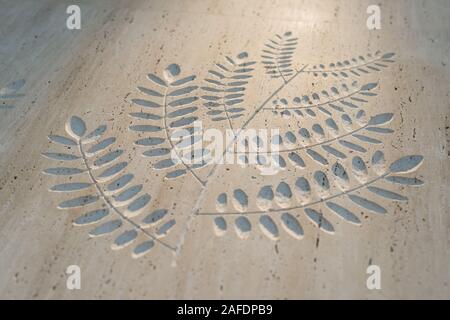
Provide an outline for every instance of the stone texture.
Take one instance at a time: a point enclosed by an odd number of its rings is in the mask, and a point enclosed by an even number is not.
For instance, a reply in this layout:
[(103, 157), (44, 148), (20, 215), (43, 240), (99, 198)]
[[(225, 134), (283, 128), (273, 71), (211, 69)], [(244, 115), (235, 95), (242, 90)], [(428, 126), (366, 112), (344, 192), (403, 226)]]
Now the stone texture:
[[(29, 1), (3, 1), (0, 16), (0, 87), (4, 87), (0, 104), (0, 297), (5, 299), (154, 298), (321, 298), (449, 298), (449, 125), (449, 4), (445, 1), (381, 1), (382, 29), (371, 31), (366, 28), (366, 1), (120, 1), (102, 0), (82, 3), (82, 30), (68, 30), (65, 25), (67, 1)], [(289, 107), (295, 107), (294, 98), (325, 90), (358, 81), (357, 88), (369, 83), (377, 83), (363, 108), (369, 118), (378, 114), (393, 113), (392, 121), (381, 127), (395, 130), (389, 135), (370, 135), (381, 140), (381, 144), (367, 146), (367, 152), (350, 151), (340, 144), (329, 144), (346, 152), (347, 159), (339, 161), (351, 175), (350, 188), (363, 184), (377, 176), (369, 159), (376, 150), (383, 151), (387, 165), (407, 155), (424, 156), (421, 165), (403, 176), (421, 179), (425, 184), (416, 187), (382, 182), (376, 185), (408, 197), (407, 202), (392, 202), (362, 187), (353, 194), (372, 200), (387, 210), (386, 214), (375, 214), (359, 206), (331, 181), (330, 194), (344, 193), (335, 202), (352, 211), (362, 224), (356, 225), (341, 219), (326, 208), (325, 200), (310, 208), (322, 213), (332, 227), (319, 220), (322, 231), (307, 218), (315, 213), (296, 207), (295, 198), (290, 199), (285, 185), (275, 192), (281, 182), (293, 187), (297, 177), (305, 176), (312, 184), (314, 172), (321, 170), (330, 178), (335, 157), (317, 148), (330, 164), (323, 166), (305, 153), (306, 169), (295, 168), (291, 163), (276, 175), (264, 175), (254, 166), (221, 165), (208, 177), (209, 168), (198, 170), (198, 178), (189, 173), (174, 180), (164, 180), (165, 171), (154, 170), (155, 160), (141, 155), (147, 149), (135, 145), (134, 141), (145, 136), (128, 128), (148, 122), (132, 119), (129, 114), (146, 110), (131, 101), (145, 97), (136, 87), (159, 88), (146, 78), (149, 73), (162, 76), (167, 65), (178, 64), (181, 68), (180, 77), (195, 75), (195, 86), (204, 86), (215, 63), (226, 61), (225, 56), (234, 57), (247, 51), (250, 61), (257, 61), (245, 92), (243, 116), (232, 121), (235, 128), (241, 128), (269, 96), (267, 107), (285, 108), (280, 99), (287, 98)], [(131, 247), (112, 251), (111, 245), (120, 232), (102, 237), (89, 237), (95, 225), (75, 227), (72, 222), (88, 210), (83, 208), (57, 209), (70, 195), (48, 191), (54, 185), (78, 181), (75, 176), (58, 177), (42, 174), (46, 169), (67, 164), (42, 157), (43, 153), (68, 151), (77, 155), (77, 147), (65, 148), (48, 139), (48, 135), (66, 135), (66, 124), (74, 115), (84, 120), (88, 133), (101, 125), (107, 125), (106, 137), (115, 137), (115, 146), (124, 151), (120, 159), (128, 164), (126, 170), (151, 198), (150, 203), (133, 221), (138, 221), (157, 209), (167, 209), (166, 223), (174, 218), (176, 223), (165, 238), (142, 257), (133, 258), (133, 247), (149, 238), (139, 230), (139, 238)], [(298, 39), (292, 70), (304, 70), (283, 86), (283, 79), (268, 77), (260, 61), (264, 44), (285, 31)], [(325, 77), (311, 70), (335, 62), (373, 54), (374, 59), (390, 52), (396, 53), (381, 71)], [(323, 122), (324, 115), (309, 116), (304, 108), (304, 116), (284, 118), (270, 110), (262, 110), (246, 125), (250, 128), (278, 128), (283, 133)], [(81, 266), (82, 290), (67, 290), (65, 270), (70, 265)], [(227, 129), (228, 121), (212, 121), (200, 98), (194, 104), (205, 128)], [(275, 193), (273, 207), (278, 209), (261, 219), (268, 203), (257, 202), (258, 193), (264, 185), (271, 185)], [(289, 212), (302, 226), (305, 235), (299, 239), (282, 227), (282, 213)], [(366, 268), (373, 263), (381, 268), (381, 290), (368, 290)], [(351, 170), (353, 156), (360, 156), (368, 167), (369, 176), (361, 182)], [(227, 193), (230, 205), (218, 214), (216, 200), (220, 193)], [(239, 216), (248, 217), (252, 230), (245, 234), (245, 223), (235, 232), (234, 220)], [(214, 229), (214, 217), (226, 217), (227, 229), (224, 233)], [(248, 205), (241, 201), (231, 201), (238, 188), (248, 196)], [(275, 221), (279, 233), (271, 233), (271, 221)], [(331, 116), (338, 124), (341, 113), (334, 111)], [(123, 231), (136, 228), (124, 220)], [(108, 203), (112, 216), (123, 220)], [(199, 97), (206, 94), (199, 88), (194, 95)], [(76, 134), (82, 125), (72, 125)], [(225, 215), (243, 210), (242, 215)], [(261, 232), (260, 224), (270, 227)], [(326, 132), (325, 141), (333, 138)], [(329, 195), (316, 195), (328, 200)], [(82, 190), (77, 196), (89, 194)], [(203, 187), (199, 181), (209, 181)]]

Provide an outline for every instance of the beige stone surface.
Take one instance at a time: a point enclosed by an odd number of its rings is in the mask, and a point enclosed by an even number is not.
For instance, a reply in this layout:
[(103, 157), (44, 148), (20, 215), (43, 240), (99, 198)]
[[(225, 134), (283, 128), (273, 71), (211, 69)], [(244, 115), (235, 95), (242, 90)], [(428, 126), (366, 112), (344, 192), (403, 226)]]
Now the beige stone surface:
[[(72, 1), (4, 1), (0, 2), (0, 128), (0, 297), (5, 299), (158, 298), (232, 298), (321, 299), (450, 298), (449, 180), (450, 8), (448, 1), (380, 1), (382, 24), (381, 31), (366, 28), (368, 1), (143, 1), (81, 1), (82, 30), (66, 29), (66, 8)], [(211, 86), (209, 70), (218, 70), (214, 63), (226, 63), (225, 56), (233, 57), (247, 51), (249, 61), (256, 61), (246, 86), (242, 116), (231, 121), (234, 128), (278, 128), (282, 134), (307, 128), (319, 123), (324, 129), (328, 116), (340, 126), (336, 138), (327, 129), (323, 138), (313, 132), (311, 142), (299, 152), (307, 168), (295, 167), (282, 152), (287, 167), (274, 175), (262, 175), (256, 166), (218, 165), (214, 171), (210, 165), (173, 180), (163, 178), (168, 171), (154, 169), (158, 159), (141, 156), (148, 148), (133, 143), (140, 138), (165, 135), (142, 134), (128, 128), (134, 125), (161, 123), (131, 118), (130, 113), (151, 111), (163, 116), (161, 109), (141, 108), (132, 99), (158, 100), (137, 90), (139, 86), (162, 91), (146, 77), (150, 73), (163, 77), (166, 66), (177, 63), (181, 68), (180, 77), (195, 75), (194, 86)], [(83, 169), (89, 146), (83, 146), (84, 158), (60, 163), (42, 156), (47, 152), (62, 152), (80, 156), (78, 146), (65, 147), (49, 140), (48, 135), (67, 135), (66, 124), (74, 116), (84, 120), (88, 133), (101, 125), (108, 126), (104, 136), (117, 138), (106, 150), (124, 150), (118, 161), (128, 162), (124, 173), (134, 175), (133, 183), (144, 186), (140, 194), (150, 194), (150, 202), (139, 215), (129, 219), (104, 190), (107, 183), (96, 178), (96, 185), (73, 194), (49, 191), (52, 186), (70, 182), (92, 182), (88, 173), (70, 176), (54, 176), (42, 173), (50, 167), (74, 167)], [(387, 134), (359, 131), (380, 140), (381, 144), (364, 143), (342, 129), (341, 112), (330, 107), (330, 99), (354, 117), (354, 109), (340, 101), (356, 103), (369, 117), (392, 112), (393, 120), (379, 127), (393, 129)], [(298, 39), (292, 62), (294, 78), (286, 72), (285, 81), (266, 74), (262, 49), (276, 35)], [(418, 186), (393, 184), (378, 177), (370, 158), (377, 149), (384, 153), (387, 171), (390, 164), (407, 155), (423, 156), (420, 166), (398, 176), (421, 179), (424, 183)], [(213, 120), (204, 104), (205, 89), (199, 88), (189, 95), (200, 98), (192, 104), (205, 129), (214, 128), (224, 131), (230, 122)], [(172, 218), (176, 222), (166, 237), (158, 238), (153, 248), (140, 258), (133, 257), (133, 250)], [(308, 179), (314, 194), (302, 204), (295, 197), (282, 198), (286, 182), (294, 193), (295, 180), (300, 177)], [(110, 212), (103, 222), (86, 226), (74, 226), (73, 221), (88, 211), (106, 207)], [(98, 203), (79, 208), (57, 209), (63, 201), (90, 194), (100, 196)], [(140, 228), (142, 218), (157, 209), (169, 210), (156, 230)], [(95, 227), (115, 218), (123, 222), (121, 229), (102, 237), (88, 236)], [(111, 250), (111, 245), (121, 232), (134, 229), (139, 235), (133, 244), (120, 250)], [(81, 290), (66, 289), (66, 269), (70, 264), (81, 267)], [(331, 200), (353, 212), (360, 222), (358, 226), (338, 217), (326, 206)], [(381, 268), (381, 290), (368, 290), (366, 268), (373, 263)], [(281, 184), (270, 209), (258, 205), (258, 191), (269, 184), (274, 191)], [(350, 180), (343, 192), (332, 178), (336, 161), (346, 168)], [(288, 211), (302, 225), (303, 237), (285, 230), (281, 217)], [(240, 189), (248, 195), (248, 212), (239, 213), (232, 201), (234, 191)], [(367, 199), (386, 209), (384, 214), (374, 213), (352, 201), (351, 194)], [(406, 196), (408, 201), (391, 201), (369, 190), (373, 185)], [(368, 101), (352, 100), (351, 92), (373, 82), (375, 96), (357, 96)], [(302, 108), (303, 116), (284, 116), (264, 108), (274, 108), (273, 100), (277, 100), (277, 108)], [(324, 191), (314, 183), (314, 172), (323, 171), (330, 180), (330, 190)], [(235, 218), (242, 216), (251, 223), (251, 232), (235, 233)], [(361, 156), (369, 170), (361, 177), (352, 168), (352, 158)], [(222, 215), (227, 220), (227, 231), (217, 237), (213, 219)], [(223, 213), (217, 213), (216, 198), (225, 191), (230, 203)], [(322, 148), (328, 144), (348, 155), (341, 161)], [(328, 162), (325, 166), (307, 155), (307, 149), (320, 153)], [(364, 152), (347, 149), (341, 139), (364, 145)], [(275, 221), (278, 232), (261, 231), (261, 222)], [(320, 228), (309, 219), (307, 213), (319, 212)], [(294, 97), (310, 96), (311, 103), (294, 104)], [(102, 171), (89, 159), (93, 178)], [(312, 93), (330, 92), (315, 102)], [(315, 74), (321, 63), (328, 72)], [(332, 113), (330, 117), (319, 110), (320, 106)], [(303, 148), (298, 139), (291, 148)], [(333, 95), (331, 87), (339, 88), (339, 94)], [(350, 88), (346, 94), (341, 84)], [(392, 52), (394, 57), (382, 58)], [(355, 122), (349, 133), (359, 125)]]

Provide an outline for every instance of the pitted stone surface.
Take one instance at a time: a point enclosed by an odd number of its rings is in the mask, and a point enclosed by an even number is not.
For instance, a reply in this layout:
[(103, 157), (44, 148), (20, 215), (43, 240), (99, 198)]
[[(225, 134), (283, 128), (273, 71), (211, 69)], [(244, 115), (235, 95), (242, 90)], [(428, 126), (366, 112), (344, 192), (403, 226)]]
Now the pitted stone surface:
[[(449, 298), (449, 243), (448, 196), (450, 123), (448, 101), (450, 28), (448, 22), (450, 6), (444, 2), (382, 1), (382, 30), (367, 30), (367, 4), (360, 1), (277, 1), (273, 2), (247, 1), (98, 1), (82, 5), (82, 30), (69, 30), (64, 27), (66, 3), (47, 1), (6, 2), (0, 15), (2, 39), (0, 93), (0, 298)], [(209, 129), (232, 132), (232, 139), (246, 147), (231, 152), (240, 164), (190, 163), (190, 156), (211, 154), (202, 142), (202, 133)], [(67, 290), (65, 269), (70, 265), (79, 265), (82, 275), (82, 290)], [(382, 290), (367, 290), (367, 266), (374, 264), (382, 269)], [(243, 129), (278, 129), (278, 135), (266, 140), (262, 134), (241, 139)], [(272, 157), (257, 155), (247, 147), (260, 148), (276, 144), (280, 153)], [(190, 139), (183, 139), (179, 130), (186, 129)], [(203, 132), (194, 125), (201, 120)], [(183, 150), (192, 146), (188, 157)]]

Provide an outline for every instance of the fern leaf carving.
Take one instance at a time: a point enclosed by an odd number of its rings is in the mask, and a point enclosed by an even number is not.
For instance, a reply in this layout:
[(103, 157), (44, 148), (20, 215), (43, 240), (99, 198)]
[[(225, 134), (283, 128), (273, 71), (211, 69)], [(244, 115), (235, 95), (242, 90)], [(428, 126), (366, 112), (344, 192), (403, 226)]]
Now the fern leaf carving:
[(17, 98), (23, 97), (25, 95), (23, 94), (18, 93), (21, 88), (25, 85), (25, 80), (23, 79), (19, 79), (21, 80), (14, 81), (5, 86), (0, 88), (0, 110), (5, 110), (14, 108), (14, 107), (11, 103), (11, 101)]
[[(375, 82), (360, 86), (355, 82), (351, 86), (359, 88), (351, 91), (345, 84), (341, 85), (344, 95), (334, 86), (329, 90), (338, 98), (328, 99), (324, 102), (316, 102), (320, 100), (318, 93), (312, 95), (314, 103), (310, 101), (309, 96), (304, 96), (301, 100), (305, 105), (292, 109), (306, 109), (308, 117), (312, 117), (315, 121), (301, 121), (306, 125), (296, 130), (287, 130), (279, 135), (272, 137), (265, 149), (263, 139), (257, 135), (257, 141), (246, 142), (253, 145), (255, 151), (235, 152), (248, 164), (250, 156), (256, 157), (257, 166), (265, 166), (269, 161), (276, 170), (285, 170), (288, 163), (299, 168), (306, 168), (305, 156), (320, 165), (325, 166), (329, 164), (327, 157), (329, 155), (341, 160), (346, 159), (349, 153), (356, 152), (364, 154), (368, 151), (366, 145), (374, 145), (381, 144), (380, 136), (394, 131), (383, 127), (392, 120), (394, 114), (388, 113), (379, 114), (368, 119), (361, 101), (349, 101), (345, 99), (359, 99), (355, 95), (360, 93), (364, 94), (377, 95), (371, 91), (378, 86)], [(276, 150), (276, 154), (268, 155), (262, 154), (261, 150), (269, 150)], [(321, 114), (320, 118), (313, 112), (311, 108), (320, 108)], [(330, 97), (327, 91), (322, 91), (323, 96)], [(343, 106), (338, 106), (338, 102), (342, 102)], [(287, 104), (286, 98), (282, 100)], [(297, 126), (298, 122), (291, 125)]]
[(277, 34), (274, 38), (265, 43), (262, 52), (261, 58), (267, 74), (274, 78), (282, 78), (284, 82), (287, 82), (286, 78), (291, 76), (295, 73), (292, 65), (294, 52), (298, 43), (298, 39), (293, 37), (291, 32), (288, 31), (282, 35)]
[[(49, 135), (49, 140), (54, 143), (63, 147), (64, 151), (42, 153), (47, 159), (58, 161), (58, 165), (44, 170), (44, 174), (58, 177), (65, 176), (73, 177), (74, 181), (56, 184), (51, 187), (49, 191), (74, 195), (70, 199), (60, 202), (57, 208), (62, 209), (84, 208), (85, 213), (74, 220), (73, 224), (77, 226), (97, 225), (88, 233), (92, 237), (97, 237), (112, 234), (127, 225), (129, 229), (117, 235), (111, 247), (115, 250), (121, 249), (132, 244), (141, 237), (147, 240), (133, 248), (133, 257), (139, 257), (147, 252), (157, 243), (168, 249), (174, 251), (173, 247), (160, 239), (165, 235), (158, 234), (159, 227), (149, 231), (144, 223), (138, 223), (133, 218), (137, 217), (145, 211), (151, 200), (151, 195), (142, 192), (143, 186), (139, 184), (133, 184), (134, 175), (124, 173), (129, 162), (121, 161), (123, 150), (113, 148), (116, 137), (103, 138), (107, 126), (101, 126), (89, 133), (85, 123), (80, 117), (72, 116), (66, 125), (66, 131), (69, 136)], [(65, 166), (59, 166), (62, 162)]]
[[(200, 212), (199, 215), (214, 215), (214, 228), (216, 235), (221, 236), (226, 234), (230, 220), (234, 216), (238, 216), (233, 222), (237, 235), (244, 240), (249, 237), (253, 224), (257, 223), (262, 233), (272, 240), (278, 240), (280, 227), (294, 238), (301, 239), (304, 233), (300, 222), (301, 216), (298, 210), (303, 209), (304, 218), (323, 231), (331, 234), (335, 232), (332, 224), (318, 207), (323, 204), (329, 213), (351, 224), (360, 225), (361, 221), (357, 216), (352, 206), (359, 207), (368, 212), (378, 214), (386, 214), (387, 210), (377, 200), (382, 199), (400, 202), (407, 201), (407, 197), (389, 189), (380, 183), (389, 184), (419, 185), (421, 180), (399, 176), (394, 174), (405, 174), (415, 171), (423, 161), (423, 157), (419, 155), (407, 156), (399, 159), (387, 167), (384, 158), (384, 154), (379, 150), (373, 153), (370, 163), (371, 170), (375, 173), (375, 177), (371, 176), (364, 160), (358, 156), (353, 157), (350, 169), (346, 168), (339, 162), (335, 162), (331, 167), (328, 174), (320, 170), (314, 171), (309, 178), (302, 176), (298, 177), (292, 185), (281, 180), (276, 186), (266, 185), (260, 188), (254, 201), (250, 202), (248, 194), (243, 189), (236, 189), (230, 196), (226, 193), (221, 193), (216, 200), (216, 212)], [(254, 216), (260, 217), (257, 222), (252, 222)], [(350, 200), (346, 202), (338, 201), (345, 198)], [(235, 210), (228, 210), (230, 203)]]
[(349, 78), (353, 76), (359, 77), (374, 72), (378, 72), (387, 67), (389, 64), (394, 62), (393, 58), (396, 53), (386, 53), (382, 55), (378, 50), (375, 54), (368, 53), (364, 56), (362, 55), (346, 60), (329, 63), (328, 66), (321, 64), (317, 66), (314, 66), (310, 69), (304, 71), (308, 73), (311, 73), (315, 76), (321, 76), (325, 78), (329, 76), (332, 76), (336, 78)]
[(243, 116), (245, 110), (241, 105), (244, 101), (246, 86), (249, 80), (252, 76), (253, 66), (257, 63), (253, 61), (249, 61), (247, 52), (241, 52), (234, 58), (226, 57), (224, 64), (216, 63), (214, 70), (209, 70), (208, 76), (204, 81), (207, 83), (201, 88), (204, 92), (201, 98), (205, 102), (202, 104), (210, 110), (207, 113), (213, 121), (227, 121), (229, 128), (233, 129), (232, 121)]
[[(387, 166), (383, 151), (372, 152), (372, 147), (382, 145), (382, 136), (394, 132), (385, 126), (393, 119), (393, 113), (367, 114), (366, 104), (376, 95), (377, 83), (360, 84), (349, 79), (380, 71), (393, 62), (394, 53), (382, 54), (378, 52), (309, 68), (307, 64), (296, 70), (292, 60), (299, 41), (289, 31), (271, 39), (264, 45), (261, 60), (267, 75), (273, 78), (279, 78), (283, 81), (251, 111), (244, 108), (249, 79), (253, 77), (255, 61), (250, 61), (246, 52), (225, 59), (209, 70), (199, 93), (195, 75), (183, 76), (179, 65), (171, 64), (160, 74), (148, 74), (149, 86), (137, 87), (141, 95), (132, 101), (134, 109), (129, 115), (132, 119), (128, 129), (136, 135), (135, 145), (143, 148), (142, 155), (151, 160), (154, 170), (163, 170), (166, 180), (187, 176), (201, 185), (200, 194), (185, 225), (184, 233), (188, 230), (192, 216), (212, 216), (216, 236), (224, 236), (232, 230), (240, 239), (247, 239), (257, 232), (274, 241), (286, 235), (295, 239), (303, 239), (305, 226), (311, 225), (328, 234), (335, 233), (336, 219), (358, 226), (362, 224), (360, 214), (367, 212), (380, 215), (389, 212), (384, 200), (404, 202), (409, 199), (394, 186), (420, 186), (424, 182), (418, 178), (404, 176), (418, 169), (423, 160), (423, 156), (415, 155), (400, 158)], [(51, 192), (72, 197), (59, 201), (58, 209), (82, 208), (83, 214), (72, 221), (75, 226), (90, 226), (89, 236), (94, 237), (115, 234), (111, 247), (115, 251), (131, 246), (132, 257), (138, 258), (151, 251), (156, 244), (179, 254), (185, 235), (175, 248), (163, 240), (173, 229), (177, 222), (166, 208), (149, 208), (152, 198), (127, 170), (128, 164), (122, 149), (115, 148), (116, 137), (104, 137), (108, 127), (102, 125), (92, 131), (88, 130), (85, 122), (79, 117), (72, 117), (66, 126), (67, 136), (50, 135), (49, 139), (59, 148), (41, 154), (47, 159), (58, 164), (44, 170), (45, 174), (55, 176), (59, 181), (50, 187)], [(287, 119), (295, 119), (297, 126), (286, 125), (280, 134), (265, 142), (260, 136), (246, 144), (254, 143), (259, 150), (262, 142), (280, 145), (279, 154), (268, 156), (257, 153), (258, 166), (273, 161), (283, 170), (289, 164), (302, 169), (308, 164), (308, 170), (291, 170), (296, 176), (265, 182), (256, 190), (239, 187), (218, 193), (214, 209), (201, 212), (205, 192), (214, 176), (216, 163), (205, 176), (201, 170), (208, 162), (207, 151), (198, 146), (202, 138), (202, 129), (194, 124), (203, 110), (215, 122), (227, 122), (229, 128), (234, 129), (234, 121), (241, 121), (241, 129), (235, 132), (234, 143), (241, 131), (249, 126), (257, 115), (267, 115), (266, 111)], [(302, 72), (323, 78), (332, 77), (351, 81), (306, 95), (298, 95), (294, 98), (283, 96), (284, 91)], [(0, 90), (0, 100), (13, 97), (15, 85), (6, 90)], [(249, 151), (239, 154), (244, 160), (254, 153)], [(201, 159), (193, 163), (191, 159)]]
[[(305, 156), (310, 158), (320, 165), (325, 166), (329, 164), (327, 153), (333, 156), (337, 159), (343, 160), (347, 158), (349, 152), (367, 153), (367, 149), (364, 145), (378, 145), (382, 143), (378, 138), (378, 135), (392, 132), (381, 126), (388, 124), (393, 118), (393, 113), (385, 113), (374, 116), (367, 120), (364, 111), (360, 110), (355, 115), (344, 113), (342, 114), (338, 123), (331, 117), (326, 118), (323, 125), (318, 122), (310, 124), (310, 128), (302, 127), (297, 131), (288, 130), (282, 135), (273, 136), (270, 142), (272, 146), (277, 145), (277, 154), (271, 157), (278, 157), (274, 164), (278, 164), (280, 169), (284, 169), (288, 160), (294, 167), (305, 168), (306, 164), (304, 160)], [(257, 161), (259, 165), (264, 165), (263, 160), (258, 161), (266, 156), (259, 152), (263, 146), (263, 142), (259, 142), (259, 144), (252, 149), (257, 151), (245, 151), (243, 154), (247, 156), (251, 154), (258, 154)], [(255, 144), (254, 140), (249, 142)]]
[[(196, 127), (194, 122), (199, 119), (195, 112), (199, 109), (194, 104), (198, 99), (196, 93), (198, 86), (192, 84), (196, 77), (194, 76), (180, 77), (181, 69), (177, 64), (171, 64), (164, 70), (164, 79), (152, 74), (147, 76), (155, 88), (153, 89), (142, 87), (138, 88), (141, 93), (146, 95), (146, 99), (132, 99), (133, 103), (141, 108), (141, 112), (133, 112), (128, 115), (134, 119), (145, 124), (130, 125), (129, 129), (139, 134), (140, 138), (135, 141), (136, 145), (150, 148), (143, 152), (143, 156), (158, 160), (153, 164), (154, 170), (163, 170), (167, 171), (165, 178), (170, 179), (181, 177), (189, 173), (203, 186), (204, 182), (195, 171), (206, 164), (204, 157), (208, 151), (195, 147), (201, 139), (201, 128)], [(192, 158), (197, 159), (193, 164)], [(148, 134), (149, 136), (141, 137)]]
[(373, 97), (378, 95), (372, 90), (379, 85), (376, 83), (368, 83), (362, 86), (358, 86), (358, 81), (354, 81), (349, 85), (345, 83), (341, 84), (339, 90), (335, 85), (328, 90), (323, 90), (319, 93), (313, 93), (310, 95), (304, 95), (300, 97), (294, 97), (290, 103), (286, 98), (277, 99), (273, 101), (273, 107), (267, 107), (263, 109), (267, 111), (272, 111), (275, 115), (279, 115), (286, 118), (293, 116), (300, 119), (305, 118), (315, 118), (317, 115), (316, 111), (326, 115), (331, 116), (332, 112), (338, 112), (342, 113), (347, 110), (358, 109), (363, 109), (364, 103), (368, 102), (368, 97)]

